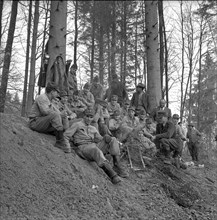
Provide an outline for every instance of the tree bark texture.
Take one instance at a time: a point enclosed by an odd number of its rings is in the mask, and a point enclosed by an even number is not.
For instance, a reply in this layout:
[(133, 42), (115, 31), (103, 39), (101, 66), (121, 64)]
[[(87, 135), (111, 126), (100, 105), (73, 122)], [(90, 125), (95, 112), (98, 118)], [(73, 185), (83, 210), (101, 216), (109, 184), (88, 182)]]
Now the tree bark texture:
[(164, 48), (163, 31), (163, 2), (162, 0), (158, 0), (158, 6), (159, 22), (159, 33), (160, 49), (160, 65), (161, 81), (161, 89), (163, 92), (163, 82), (164, 66)]
[(2, 1), (4, 0), (0, 1), (0, 47), (1, 49), (1, 44), (2, 30), (2, 14), (4, 1)]
[(184, 20), (183, 9), (183, 5), (182, 0), (181, 1), (180, 5), (181, 13), (181, 26), (182, 42), (182, 65), (181, 86), (181, 101), (180, 112), (180, 116), (181, 122), (182, 122), (184, 111), (185, 100), (184, 96), (185, 98), (184, 89), (184, 71), (185, 67), (184, 60), (185, 59), (184, 52), (185, 48), (184, 31)]
[(127, 8), (128, 8), (127, 6), (128, 2), (126, 1), (124, 1), (124, 10), (123, 14), (124, 12), (123, 19), (124, 17), (123, 22), (123, 34), (124, 40), (123, 38), (124, 43), (123, 48), (124, 51), (123, 56), (123, 70), (122, 81), (125, 86), (126, 81), (127, 71)]
[(148, 88), (147, 86), (148, 100), (148, 111), (151, 112), (158, 104), (161, 97), (161, 87), (160, 66), (159, 46), (158, 37), (158, 27), (157, 6), (157, 2), (155, 1), (145, 1), (145, 10), (146, 32), (146, 37), (147, 59), (147, 71), (148, 73), (147, 78), (147, 82)]
[(99, 79), (101, 84), (103, 85), (104, 71), (104, 30), (102, 25), (100, 25), (99, 28)]
[(34, 96), (35, 80), (35, 73), (36, 57), (36, 53), (37, 35), (38, 28), (39, 16), (39, 1), (36, 0), (35, 3), (34, 21), (33, 32), (32, 42), (31, 59), (30, 71), (29, 84), (28, 89), (27, 106), (27, 116), (31, 110), (32, 105), (34, 100)]
[(51, 1), (51, 10), (50, 21), (49, 38), (48, 47), (49, 61), (47, 71), (46, 84), (49, 82), (54, 82), (58, 84), (59, 88), (62, 92), (62, 90), (68, 91), (68, 81), (65, 68), (66, 50), (66, 31), (67, 9), (67, 1), (60, 0), (58, 1)]
[(27, 34), (27, 38), (26, 53), (25, 70), (24, 84), (23, 95), (22, 103), (21, 116), (23, 116), (24, 117), (26, 112), (27, 92), (28, 73), (29, 69), (29, 59), (30, 43), (31, 27), (32, 8), (32, 0), (30, 0), (29, 7), (28, 23)]
[(76, 66), (77, 60), (77, 45), (78, 31), (78, 21), (77, 23), (78, 15), (78, 1), (75, 1), (75, 22), (74, 20), (75, 24), (75, 29), (74, 44), (74, 63)]
[(94, 62), (95, 46), (95, 33), (96, 23), (95, 19), (96, 21), (95, 16), (95, 1), (93, 1), (93, 7), (92, 22), (92, 26), (91, 41), (91, 62), (90, 66), (91, 70), (91, 81), (92, 83), (94, 72)]
[(134, 67), (135, 71), (134, 73), (135, 81), (135, 88), (137, 84), (137, 70), (138, 64), (137, 53), (138, 35), (137, 37), (138, 31), (137, 32), (138, 26), (138, 16), (136, 16), (136, 22), (135, 26), (136, 24), (135, 33), (135, 47), (134, 52), (135, 54), (134, 55), (135, 59), (135, 63)]
[(11, 59), (12, 48), (14, 36), (15, 29), (16, 23), (17, 11), (18, 5), (18, 1), (14, 0), (12, 4), (12, 10), (11, 15), (9, 28), (8, 32), (8, 36), (5, 50), (4, 61), (2, 73), (1, 85), (0, 92), (0, 112), (4, 112), (6, 98), (6, 94), (8, 83), (9, 72)]
[(111, 49), (111, 73), (114, 74), (116, 73), (116, 58), (115, 60), (116, 56), (116, 1), (113, 1), (113, 5), (112, 12), (113, 16), (112, 20), (113, 18), (112, 27), (112, 34)]

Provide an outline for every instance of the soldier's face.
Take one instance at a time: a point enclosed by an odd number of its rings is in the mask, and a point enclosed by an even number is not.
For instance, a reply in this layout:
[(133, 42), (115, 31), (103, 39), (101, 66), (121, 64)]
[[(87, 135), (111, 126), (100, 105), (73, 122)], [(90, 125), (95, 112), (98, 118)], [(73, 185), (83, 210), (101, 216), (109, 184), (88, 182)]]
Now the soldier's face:
[(129, 109), (131, 110), (128, 110), (129, 117), (130, 115), (131, 117), (135, 115), (133, 114), (135, 114), (133, 110)]
[(147, 117), (146, 116), (145, 114), (141, 114), (140, 116), (139, 114), (139, 118), (142, 120), (143, 120)]
[(89, 89), (84, 88), (83, 90), (86, 95), (89, 91)]
[(66, 103), (68, 102), (68, 97), (67, 96), (63, 96), (62, 98), (61, 96), (61, 102), (65, 104)]
[(115, 115), (114, 118), (115, 120), (119, 120), (120, 119), (120, 115)]
[(175, 118), (171, 119), (173, 120), (173, 122), (175, 125), (178, 124), (179, 119)]
[(76, 101), (78, 101), (78, 95), (73, 95), (73, 99)]
[(51, 90), (52, 98), (53, 99), (54, 99), (58, 97), (59, 93), (55, 90), (53, 90), (52, 92)]
[(90, 125), (93, 119), (93, 116), (89, 115), (85, 115), (84, 118), (84, 122), (88, 125)]
[(160, 106), (161, 108), (165, 107), (166, 102), (163, 100), (160, 101)]
[(111, 100), (112, 105), (115, 105), (117, 102), (117, 100)]
[(138, 134), (139, 137), (141, 138), (143, 135), (143, 131), (139, 131)]

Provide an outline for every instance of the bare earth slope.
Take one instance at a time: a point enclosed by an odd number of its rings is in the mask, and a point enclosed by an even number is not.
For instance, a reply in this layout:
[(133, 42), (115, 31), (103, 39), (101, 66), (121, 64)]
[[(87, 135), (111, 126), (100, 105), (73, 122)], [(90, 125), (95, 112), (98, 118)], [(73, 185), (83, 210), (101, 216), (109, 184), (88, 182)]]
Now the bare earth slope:
[[(56, 139), (52, 136), (38, 133), (30, 130), (27, 124), (27, 119), (19, 117), (15, 115), (1, 114), (0, 119), (0, 220), (29, 219), (61, 220), (68, 219), (75, 220), (82, 219), (86, 220), (121, 219), (144, 220), (159, 219), (217, 219), (217, 177), (216, 166), (211, 164), (205, 164), (205, 168), (201, 169), (196, 169), (178, 170), (172, 166), (164, 165), (158, 161), (153, 161), (151, 167), (139, 172), (130, 171), (130, 178), (114, 186), (100, 168), (98, 168), (94, 162), (90, 163), (81, 159), (74, 153), (66, 154), (52, 145)], [(128, 163), (126, 157), (123, 162)]]

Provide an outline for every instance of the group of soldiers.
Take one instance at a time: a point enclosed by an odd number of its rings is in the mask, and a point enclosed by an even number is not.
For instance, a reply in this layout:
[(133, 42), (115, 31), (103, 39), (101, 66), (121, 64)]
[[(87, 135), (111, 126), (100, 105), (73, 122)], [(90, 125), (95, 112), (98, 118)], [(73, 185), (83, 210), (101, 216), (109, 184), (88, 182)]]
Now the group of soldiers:
[[(81, 91), (73, 91), (72, 95), (64, 91), (59, 91), (58, 86), (53, 83), (48, 83), (45, 89), (45, 93), (38, 96), (33, 104), (29, 118), (29, 127), (34, 131), (56, 135), (55, 147), (62, 149), (66, 153), (70, 153), (72, 149), (82, 158), (91, 161), (95, 161), (100, 168), (108, 175), (112, 183), (116, 184), (120, 182), (121, 178), (127, 178), (129, 175), (128, 171), (121, 161), (121, 143), (125, 143), (130, 139), (139, 138), (143, 146), (143, 153), (150, 153), (162, 159), (165, 163), (170, 164), (174, 162), (177, 167), (181, 168), (180, 158), (182, 154), (183, 141), (188, 141), (191, 151), (190, 150), (193, 161), (198, 161), (198, 147), (195, 143), (196, 137), (202, 135), (193, 128), (193, 125), (189, 125), (189, 130), (186, 137), (178, 123), (180, 117), (176, 114), (172, 115), (170, 109), (166, 107), (165, 99), (161, 99), (158, 106), (152, 112), (148, 113), (148, 108), (147, 95), (144, 91), (145, 86), (140, 82), (136, 87), (136, 91), (130, 101), (126, 90), (122, 83), (118, 80), (118, 76), (115, 73), (112, 78), (111, 86), (105, 92), (102, 86), (99, 82), (98, 76), (94, 77), (92, 84), (86, 83)], [(113, 162), (113, 167), (106, 157), (109, 153)]]

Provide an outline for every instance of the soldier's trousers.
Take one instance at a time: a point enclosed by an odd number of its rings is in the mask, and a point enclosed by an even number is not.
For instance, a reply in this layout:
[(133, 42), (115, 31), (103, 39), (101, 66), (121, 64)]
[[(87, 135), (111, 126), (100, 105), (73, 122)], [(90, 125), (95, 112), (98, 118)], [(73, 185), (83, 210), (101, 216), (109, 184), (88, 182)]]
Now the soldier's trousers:
[(188, 142), (187, 145), (188, 143), (188, 148), (193, 161), (198, 161), (199, 159), (199, 143), (195, 142), (197, 143)]

